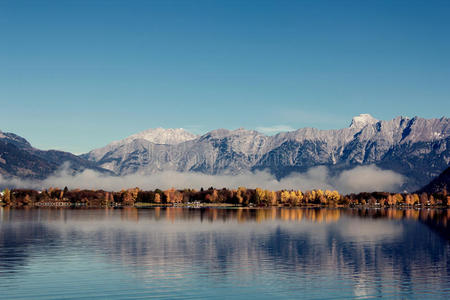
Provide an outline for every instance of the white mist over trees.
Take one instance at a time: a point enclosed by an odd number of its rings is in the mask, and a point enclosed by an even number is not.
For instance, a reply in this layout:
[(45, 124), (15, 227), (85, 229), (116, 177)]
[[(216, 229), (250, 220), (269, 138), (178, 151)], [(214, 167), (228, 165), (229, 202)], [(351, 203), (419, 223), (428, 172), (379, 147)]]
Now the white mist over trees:
[(105, 175), (88, 169), (75, 175), (66, 166), (53, 175), (43, 180), (25, 180), (0, 178), (0, 184), (6, 186), (13, 186), (19, 188), (28, 188), (39, 189), (53, 187), (63, 188), (66, 186), (72, 189), (78, 188), (83, 189), (100, 189), (114, 191), (135, 187), (146, 190), (175, 188), (180, 189), (190, 188), (197, 189), (210, 187), (223, 188), (237, 188), (241, 186), (249, 188), (260, 188), (272, 190), (292, 189), (297, 190), (327, 189), (332, 190), (337, 190), (342, 193), (381, 191), (396, 191), (405, 180), (403, 176), (392, 171), (381, 169), (375, 166), (362, 166), (343, 172), (336, 176), (331, 176), (327, 168), (323, 166), (311, 168), (306, 173), (294, 173), (284, 178), (278, 180), (267, 171), (248, 172), (237, 175), (210, 175), (192, 172), (181, 173), (183, 172), (168, 171), (151, 174), (144, 174), (140, 173), (120, 176)]

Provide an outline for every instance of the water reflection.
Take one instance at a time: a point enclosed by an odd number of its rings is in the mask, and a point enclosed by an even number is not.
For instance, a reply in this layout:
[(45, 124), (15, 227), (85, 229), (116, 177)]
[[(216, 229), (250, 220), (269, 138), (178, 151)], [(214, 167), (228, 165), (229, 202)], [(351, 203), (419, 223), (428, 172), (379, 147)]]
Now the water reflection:
[(83, 263), (90, 262), (82, 271), (86, 285), (104, 287), (85, 296), (90, 297), (117, 289), (121, 291), (127, 282), (127, 287), (140, 295), (173, 298), (178, 296), (207, 297), (219, 295), (233, 297), (257, 293), (260, 298), (284, 297), (291, 298), (301, 295), (308, 298), (339, 298), (375, 296), (412, 297), (448, 297), (450, 286), (448, 223), (450, 212), (446, 210), (340, 209), (203, 209), (169, 208), (139, 209), (134, 208), (114, 209), (17, 209), (3, 208), (0, 212), (0, 287), (6, 296), (16, 295), (21, 292), (10, 288), (17, 284), (27, 286), (39, 276), (47, 276), (59, 284), (52, 289), (59, 291), (63, 288), (70, 297), (69, 282), (43, 271), (54, 263), (64, 266), (74, 277)]
[(1, 207), (0, 212), (0, 222), (9, 220), (12, 216), (18, 217), (22, 220), (62, 221), (70, 215), (71, 220), (95, 220), (108, 219), (119, 216), (122, 221), (133, 221), (138, 222), (141, 218), (157, 220), (165, 219), (174, 222), (178, 220), (196, 220), (213, 222), (218, 221), (236, 221), (241, 223), (250, 222), (262, 222), (271, 220), (298, 221), (306, 220), (312, 222), (323, 223), (337, 222), (342, 216), (351, 217), (372, 218), (405, 219), (436, 222), (439, 226), (447, 227), (450, 216), (450, 210), (432, 209), (417, 210), (413, 209), (376, 209), (364, 208), (360, 209), (300, 208), (274, 208), (258, 209), (236, 208), (212, 208), (194, 209), (178, 207), (157, 207), (149, 209), (141, 209), (130, 207), (118, 209), (110, 208), (86, 209), (80, 208), (76, 209), (66, 208), (35, 208), (25, 207), (20, 209), (7, 207)]

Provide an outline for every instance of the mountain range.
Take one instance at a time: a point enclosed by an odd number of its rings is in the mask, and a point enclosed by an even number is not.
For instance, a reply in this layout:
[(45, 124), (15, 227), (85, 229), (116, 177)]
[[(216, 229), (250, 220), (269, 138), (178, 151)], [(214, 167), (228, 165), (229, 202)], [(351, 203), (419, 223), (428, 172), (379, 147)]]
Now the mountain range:
[(398, 117), (391, 120), (378, 120), (367, 114), (362, 114), (353, 118), (349, 127), (335, 130), (321, 130), (313, 128), (304, 128), (289, 132), (284, 132), (269, 136), (253, 130), (238, 129), (234, 130), (220, 129), (214, 130), (202, 135), (196, 135), (182, 129), (149, 129), (79, 156), (59, 151), (44, 151), (33, 148), (26, 140), (11, 133), (0, 133), (0, 174), (21, 177), (43, 178), (55, 171), (64, 161), (69, 161), (74, 172), (84, 169), (93, 169), (97, 171), (119, 175), (138, 173), (150, 174), (161, 171), (198, 172), (209, 174), (237, 174), (250, 171), (267, 170), (278, 178), (282, 178), (293, 172), (304, 172), (315, 166), (327, 166), (332, 175), (362, 165), (375, 165), (383, 169), (389, 169), (405, 176), (407, 180), (401, 189), (414, 190), (425, 185), (449, 166), (450, 158), (450, 132), (448, 118), (433, 119)]

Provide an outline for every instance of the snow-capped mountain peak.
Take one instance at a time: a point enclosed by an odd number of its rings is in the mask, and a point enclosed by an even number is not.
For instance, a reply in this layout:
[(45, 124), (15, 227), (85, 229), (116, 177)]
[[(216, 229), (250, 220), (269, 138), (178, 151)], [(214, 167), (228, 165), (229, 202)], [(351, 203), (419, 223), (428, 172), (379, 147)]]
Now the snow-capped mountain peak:
[(350, 125), (351, 128), (362, 128), (368, 125), (377, 123), (380, 120), (378, 120), (369, 114), (361, 114), (358, 116), (353, 117), (352, 121)]
[(126, 142), (130, 142), (137, 139), (143, 139), (156, 144), (164, 144), (173, 145), (181, 143), (187, 141), (192, 140), (197, 138), (198, 136), (187, 131), (182, 128), (169, 129), (159, 128), (152, 128), (132, 135), (123, 140)]
[[(134, 149), (132, 144), (136, 141), (136, 143), (141, 143), (143, 140), (154, 144), (165, 145), (169, 145), (173, 146), (184, 142), (196, 139), (198, 136), (187, 131), (181, 128), (170, 129), (158, 128), (151, 128), (138, 133), (132, 135), (124, 139), (112, 142), (104, 147), (93, 150), (85, 157), (89, 157), (92, 160), (97, 160), (104, 156), (111, 151), (117, 151), (117, 149), (122, 149), (119, 151), (129, 151), (130, 149)], [(106, 170), (111, 168), (105, 165)]]

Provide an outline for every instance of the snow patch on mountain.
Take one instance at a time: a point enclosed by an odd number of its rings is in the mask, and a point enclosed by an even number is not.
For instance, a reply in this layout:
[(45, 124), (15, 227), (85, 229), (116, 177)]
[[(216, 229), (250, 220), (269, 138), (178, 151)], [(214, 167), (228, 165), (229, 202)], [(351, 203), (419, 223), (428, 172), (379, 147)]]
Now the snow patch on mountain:
[[(130, 152), (135, 152), (137, 147), (141, 148), (140, 150), (144, 150), (146, 149), (138, 146), (143, 143), (147, 145), (149, 142), (158, 145), (172, 145), (172, 146), (198, 138), (198, 136), (187, 131), (181, 128), (170, 129), (158, 128), (152, 128), (132, 135), (122, 140), (112, 142), (104, 147), (96, 149), (82, 156), (90, 160), (97, 161), (109, 153), (118, 151), (121, 155), (125, 155)], [(103, 164), (107, 170), (112, 170), (115, 165), (113, 162), (108, 164)]]
[(143, 139), (156, 144), (162, 144), (173, 145), (191, 140), (196, 139), (198, 136), (187, 131), (181, 128), (171, 129), (157, 128), (152, 129), (148, 129), (144, 131), (132, 135), (121, 141), (130, 142), (137, 139)]
[(361, 114), (358, 116), (353, 117), (352, 121), (350, 125), (351, 128), (362, 128), (368, 125), (377, 123), (379, 121), (369, 114)]

